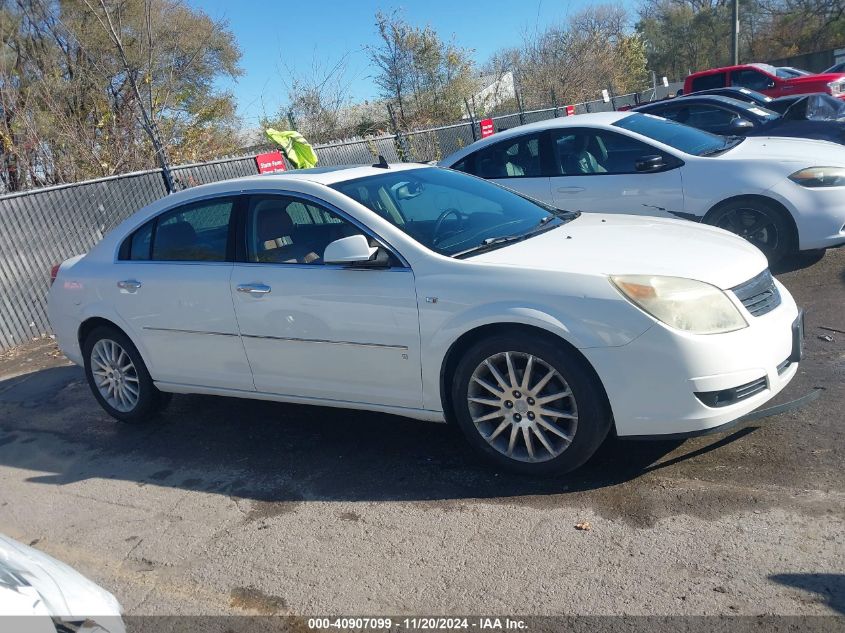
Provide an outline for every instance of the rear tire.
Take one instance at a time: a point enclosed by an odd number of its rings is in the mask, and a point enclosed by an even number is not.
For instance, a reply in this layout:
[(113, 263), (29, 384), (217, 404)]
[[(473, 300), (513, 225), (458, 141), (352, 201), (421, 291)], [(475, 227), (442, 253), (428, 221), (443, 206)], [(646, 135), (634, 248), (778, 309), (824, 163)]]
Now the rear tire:
[(600, 446), (612, 426), (612, 418), (603, 389), (585, 361), (567, 350), (563, 344), (556, 345), (545, 337), (533, 335), (500, 335), (478, 342), (466, 351), (457, 366), (451, 381), (451, 398), (454, 417), (471, 446), (490, 461), (513, 472), (532, 475), (569, 472), (584, 464)]
[(140, 355), (131, 340), (118, 329), (104, 326), (95, 328), (86, 338), (82, 345), (85, 375), (92, 392), (103, 409), (114, 418), (123, 422), (137, 424), (148, 421), (164, 408), (170, 401), (171, 395), (160, 391), (156, 388)]
[(741, 236), (758, 248), (766, 255), (770, 265), (774, 265), (786, 256), (797, 250), (797, 237), (792, 223), (781, 208), (767, 201), (755, 198), (733, 200), (718, 206), (708, 213), (704, 219), (704, 223), (719, 227)]

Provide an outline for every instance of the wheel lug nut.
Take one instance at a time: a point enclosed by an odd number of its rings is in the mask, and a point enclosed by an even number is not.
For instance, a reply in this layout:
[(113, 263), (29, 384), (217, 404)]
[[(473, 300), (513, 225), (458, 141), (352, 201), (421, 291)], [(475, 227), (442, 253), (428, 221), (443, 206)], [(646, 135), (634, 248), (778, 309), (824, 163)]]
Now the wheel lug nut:
[(512, 401), (509, 400), (505, 402), (505, 407), (510, 409), (511, 408), (514, 406)]
[(518, 422), (521, 421), (522, 417), (519, 413), (515, 413), (513, 417), (514, 420)]
[(527, 400), (528, 405), (532, 406), (535, 404), (535, 400), (531, 397), (528, 397)]
[(518, 391), (514, 391), (513, 394), (514, 397), (518, 399), (521, 398), (521, 393)]
[(529, 412), (528, 411), (527, 416), (529, 420), (533, 420), (535, 419), (535, 415), (533, 412)]

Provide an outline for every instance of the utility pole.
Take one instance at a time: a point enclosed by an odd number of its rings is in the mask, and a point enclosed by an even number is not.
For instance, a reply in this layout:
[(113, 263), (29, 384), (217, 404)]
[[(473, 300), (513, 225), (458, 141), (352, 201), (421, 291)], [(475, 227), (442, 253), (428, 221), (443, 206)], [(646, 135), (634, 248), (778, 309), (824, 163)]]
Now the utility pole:
[(732, 9), (732, 39), (731, 43), (732, 61), (733, 65), (739, 65), (739, 33), (740, 29), (739, 10), (739, 0), (733, 0)]

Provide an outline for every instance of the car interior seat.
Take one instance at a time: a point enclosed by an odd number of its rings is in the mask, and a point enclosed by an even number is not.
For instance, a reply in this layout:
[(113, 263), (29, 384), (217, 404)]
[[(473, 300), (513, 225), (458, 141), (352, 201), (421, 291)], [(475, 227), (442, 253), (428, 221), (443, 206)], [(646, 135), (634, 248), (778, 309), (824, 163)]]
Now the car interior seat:
[(287, 208), (288, 204), (282, 199), (277, 200), (263, 200), (258, 203), (253, 210), (255, 219), (255, 232), (254, 241), (255, 249), (254, 260), (260, 262), (291, 263), (301, 263), (308, 264), (319, 261), (322, 256), (315, 252), (312, 245), (295, 241), (293, 236), (296, 232), (296, 228)]
[(196, 258), (197, 236), (193, 227), (189, 222), (183, 221), (162, 223), (158, 228), (156, 232), (154, 247), (154, 259), (165, 260), (180, 260)]

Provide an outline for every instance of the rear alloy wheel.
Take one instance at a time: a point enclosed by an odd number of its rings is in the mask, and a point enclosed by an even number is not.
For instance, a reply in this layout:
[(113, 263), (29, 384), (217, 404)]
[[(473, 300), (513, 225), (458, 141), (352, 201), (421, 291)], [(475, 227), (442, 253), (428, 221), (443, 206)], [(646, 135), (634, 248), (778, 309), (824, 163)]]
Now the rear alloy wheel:
[(583, 464), (599, 446), (610, 428), (611, 420), (601, 389), (584, 363), (539, 337), (512, 337), (506, 336), (484, 341), (471, 348), (457, 368), (453, 385), (453, 403), (456, 418), (471, 444), (497, 463), (512, 470), (525, 473), (567, 472)]
[(170, 394), (164, 394), (156, 388), (137, 350), (128, 338), (121, 332), (113, 328), (99, 327), (90, 333), (83, 344), (86, 377), (93, 394), (105, 411), (118, 420), (135, 423), (147, 420), (164, 407), (170, 401)]
[(792, 227), (781, 210), (761, 200), (742, 201), (738, 200), (719, 207), (708, 215), (704, 222), (739, 235), (761, 250), (766, 256), (771, 266), (793, 250), (795, 241)]

